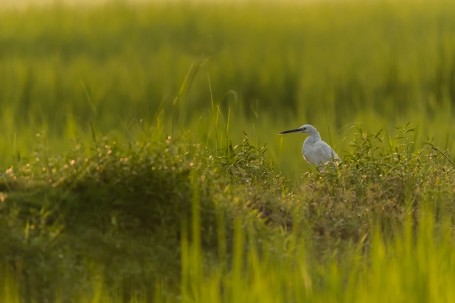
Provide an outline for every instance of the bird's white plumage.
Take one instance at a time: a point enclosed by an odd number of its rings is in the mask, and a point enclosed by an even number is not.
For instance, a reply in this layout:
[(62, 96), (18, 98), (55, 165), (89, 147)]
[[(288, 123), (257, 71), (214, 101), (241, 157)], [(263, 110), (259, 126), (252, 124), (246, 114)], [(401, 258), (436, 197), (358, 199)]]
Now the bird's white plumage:
[(339, 162), (340, 160), (339, 156), (336, 153), (326, 142), (322, 141), (319, 133), (316, 128), (309, 124), (306, 124), (298, 128), (282, 132), (279, 134), (283, 134), (295, 132), (307, 133), (309, 136), (305, 140), (303, 144), (302, 150), (303, 156), (307, 162), (311, 164), (316, 166), (321, 169), (324, 165), (328, 163)]

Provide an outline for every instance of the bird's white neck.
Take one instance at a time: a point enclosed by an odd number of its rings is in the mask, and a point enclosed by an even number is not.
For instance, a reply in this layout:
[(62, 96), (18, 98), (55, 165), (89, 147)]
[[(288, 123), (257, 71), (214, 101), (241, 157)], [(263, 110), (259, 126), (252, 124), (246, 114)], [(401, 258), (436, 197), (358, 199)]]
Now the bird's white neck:
[(316, 132), (310, 134), (305, 140), (307, 143), (314, 143), (322, 140), (321, 139), (319, 132), (316, 131)]

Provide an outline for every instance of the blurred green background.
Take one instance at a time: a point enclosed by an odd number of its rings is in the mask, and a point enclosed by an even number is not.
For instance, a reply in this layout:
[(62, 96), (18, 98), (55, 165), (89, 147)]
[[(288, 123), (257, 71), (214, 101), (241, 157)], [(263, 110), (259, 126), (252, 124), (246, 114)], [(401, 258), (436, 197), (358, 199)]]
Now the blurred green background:
[(228, 4), (224, 3), (154, 3), (146, 5), (133, 5), (116, 2), (92, 7), (69, 7), (61, 5), (15, 9), (3, 9), (0, 13), (0, 164), (8, 165), (19, 157), (27, 157), (34, 148), (37, 133), (44, 136), (51, 151), (60, 152), (66, 150), (72, 141), (91, 137), (90, 125), (101, 134), (116, 132), (127, 139), (143, 126), (155, 124), (158, 119), (168, 134), (183, 133), (195, 142), (209, 142), (207, 136), (211, 131), (207, 121), (214, 108), (219, 108), (230, 138), (236, 142), (246, 132), (255, 143), (268, 145), (272, 159), (287, 173), (295, 173), (295, 163), (304, 168), (306, 164), (299, 156), (303, 136), (281, 137), (276, 135), (279, 131), (309, 123), (314, 124), (326, 140), (342, 155), (348, 152), (352, 134), (359, 127), (366, 130), (394, 132), (395, 128), (408, 124), (417, 129), (419, 142), (432, 139), (445, 148), (453, 149), (452, 139), (455, 129), (451, 126), (455, 99), (455, 6), (452, 1), (371, 1), (315, 2), (303, 4), (253, 3)]

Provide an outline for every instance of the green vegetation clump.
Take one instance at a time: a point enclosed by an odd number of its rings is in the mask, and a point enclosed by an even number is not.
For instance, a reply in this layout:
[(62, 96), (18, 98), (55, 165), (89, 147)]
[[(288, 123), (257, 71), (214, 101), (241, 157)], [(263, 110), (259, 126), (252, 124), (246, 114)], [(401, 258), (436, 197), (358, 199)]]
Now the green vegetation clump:
[[(7, 265), (12, 268), (19, 280), (23, 293), (43, 299), (52, 298), (57, 290), (63, 295), (71, 297), (90, 286), (90, 280), (80, 280), (75, 284), (76, 277), (90, 277), (93, 264), (105, 276), (108, 284), (128, 292), (139, 290), (149, 295), (154, 289), (149, 287), (159, 281), (171, 285), (178, 281), (180, 269), (180, 249), (181, 233), (191, 229), (195, 211), (199, 213), (203, 248), (215, 255), (220, 252), (226, 257), (227, 251), (219, 252), (218, 242), (222, 240), (227, 250), (232, 244), (232, 224), (234, 218), (250, 225), (266, 236), (264, 229), (274, 217), (275, 208), (279, 205), (283, 179), (266, 162), (262, 151), (251, 146), (246, 138), (242, 144), (212, 153), (202, 146), (176, 141), (169, 136), (161, 141), (141, 142), (127, 148), (121, 147), (114, 141), (104, 140), (95, 144), (86, 155), (75, 152), (64, 157), (46, 158), (37, 156), (36, 161), (8, 169), (2, 179), (3, 197), (1, 213), (3, 234), (1, 252)], [(266, 190), (269, 183), (278, 187)], [(266, 195), (259, 195), (263, 190)]]
[[(231, 270), (249, 271), (241, 265), (254, 253), (258, 262), (293, 262), (293, 251), (305, 248), (305, 260), (313, 263), (315, 272), (308, 272), (314, 280), (318, 275), (316, 267), (326, 268), (328, 260), (337, 260), (359, 245), (365, 253), (361, 258), (366, 258), (377, 229), (385, 239), (393, 239), (409, 220), (414, 229), (419, 229), (421, 214), (433, 213), (436, 225), (455, 216), (453, 184), (455, 168), (439, 150), (429, 147), (415, 148), (411, 131), (404, 130), (405, 137), (397, 140), (392, 153), (384, 152), (388, 148), (380, 134), (359, 133), (353, 153), (345, 156), (343, 163), (324, 172), (310, 172), (295, 183), (282, 176), (266, 158), (266, 150), (250, 144), (247, 137), (238, 145), (229, 145), (220, 149), (210, 149), (168, 136), (156, 141), (139, 141), (126, 147), (107, 138), (95, 143), (84, 154), (81, 147), (63, 157), (46, 157), (37, 153), (36, 161), (9, 168), (2, 177), (1, 231), (4, 235), (0, 251), (6, 272), (11, 273), (19, 287), (20, 297), (54, 301), (94, 296), (101, 284), (108, 290), (104, 295), (123, 300), (161, 296), (170, 299), (182, 292), (191, 297), (206, 275), (226, 272), (228, 278)], [(321, 276), (321, 288), (327, 283), (325, 276)], [(345, 261), (336, 261), (343, 267)]]
[(380, 228), (384, 234), (391, 235), (396, 228), (401, 226), (407, 217), (412, 217), (417, 225), (420, 211), (429, 207), (437, 214), (444, 213), (454, 214), (452, 187), (455, 167), (447, 155), (429, 143), (416, 147), (414, 130), (403, 128), (395, 138), (387, 142), (381, 132), (370, 134), (360, 131), (352, 144), (354, 148), (352, 154), (346, 155), (342, 164), (337, 167), (315, 176), (311, 174), (305, 177), (300, 188), (307, 214), (319, 243), (327, 244), (342, 240), (364, 241), (369, 237), (372, 226)]

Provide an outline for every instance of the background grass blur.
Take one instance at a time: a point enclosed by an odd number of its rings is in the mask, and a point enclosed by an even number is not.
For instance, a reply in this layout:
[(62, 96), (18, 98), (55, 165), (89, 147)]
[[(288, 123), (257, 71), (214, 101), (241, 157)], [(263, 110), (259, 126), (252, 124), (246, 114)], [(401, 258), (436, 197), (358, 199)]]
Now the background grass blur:
[[(448, 290), (455, 281), (453, 239), (455, 171), (452, 156), (454, 150), (455, 58), (455, 3), (444, 1), (349, 1), (343, 2), (210, 4), (162, 3), (135, 5), (118, 2), (92, 7), (68, 7), (61, 5), (0, 10), (0, 170), (0, 251), (0, 302), (147, 302), (151, 300), (167, 302), (308, 302), (361, 302), (375, 298), (393, 301), (453, 301), (454, 293)], [(299, 153), (304, 136), (278, 136), (277, 132), (306, 123), (313, 123), (343, 159), (343, 165), (322, 175), (306, 164)]]
[(443, 148), (451, 148), (453, 103), (455, 98), (455, 45), (454, 24), (455, 6), (449, 1), (425, 2), (379, 1), (364, 3), (354, 1), (345, 3), (280, 4), (160, 4), (140, 6), (113, 4), (88, 9), (59, 6), (2, 11), (0, 21), (0, 99), (2, 111), (2, 141), (0, 153), (3, 165), (19, 154), (29, 156), (35, 133), (43, 133), (54, 151), (67, 149), (64, 142), (90, 136), (90, 125), (103, 133), (114, 131), (130, 134), (140, 121), (151, 125), (160, 116), (168, 134), (189, 132), (198, 140), (211, 131), (201, 120), (209, 114), (213, 105), (221, 107), (226, 119), (228, 108), (233, 114), (229, 122), (229, 135), (240, 140), (244, 131), (257, 141), (270, 147), (272, 157), (288, 173), (298, 160), (301, 137), (282, 138), (274, 135), (280, 130), (308, 123), (316, 125), (323, 136), (342, 154), (349, 149), (350, 136), (356, 126), (368, 130), (393, 132), (396, 127), (408, 124), (418, 128), (419, 139), (434, 138)]

